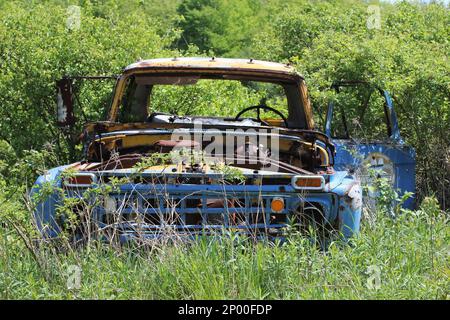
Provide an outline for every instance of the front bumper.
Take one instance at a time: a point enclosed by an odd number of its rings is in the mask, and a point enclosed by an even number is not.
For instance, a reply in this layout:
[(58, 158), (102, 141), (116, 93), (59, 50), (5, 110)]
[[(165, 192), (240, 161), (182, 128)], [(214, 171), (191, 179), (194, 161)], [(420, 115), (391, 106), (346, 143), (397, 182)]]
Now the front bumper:
[[(176, 184), (165, 184), (133, 183), (120, 185), (117, 189), (106, 194), (99, 192), (91, 192), (94, 188), (64, 188), (64, 197), (78, 199), (89, 209), (85, 212), (74, 212), (88, 219), (89, 224), (95, 226), (97, 230), (111, 230), (123, 240), (133, 239), (137, 237), (152, 238), (207, 235), (212, 235), (228, 230), (257, 237), (264, 236), (283, 237), (294, 219), (308, 212), (314, 216), (321, 224), (339, 231), (346, 240), (358, 232), (361, 215), (361, 207), (350, 190), (354, 191), (355, 181), (350, 177), (342, 175), (333, 177), (323, 191), (297, 191), (290, 185)], [(55, 193), (36, 206), (35, 215), (37, 225), (43, 236), (49, 238), (57, 237), (63, 231), (61, 220), (57, 213), (57, 209), (62, 203), (62, 198)], [(271, 207), (271, 202), (274, 198), (283, 199), (284, 209), (274, 212)], [(40, 189), (38, 182), (33, 191)], [(62, 188), (61, 183), (54, 183)], [(82, 211), (78, 206), (75, 210)]]

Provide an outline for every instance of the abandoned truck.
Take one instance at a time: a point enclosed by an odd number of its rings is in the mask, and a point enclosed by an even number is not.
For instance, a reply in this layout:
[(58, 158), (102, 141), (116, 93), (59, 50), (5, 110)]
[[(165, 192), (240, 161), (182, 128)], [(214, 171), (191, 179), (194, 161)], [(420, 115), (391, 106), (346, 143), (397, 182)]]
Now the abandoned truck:
[[(117, 78), (106, 121), (86, 123), (81, 137), (84, 147), (84, 159), (79, 162), (54, 168), (38, 178), (32, 191), (37, 196), (46, 184), (55, 187), (54, 191), (36, 201), (35, 217), (38, 228), (44, 237), (53, 238), (67, 230), (67, 220), (75, 220), (81, 222), (70, 230), (77, 237), (93, 236), (108, 237), (114, 236), (121, 241), (137, 239), (158, 239), (164, 236), (191, 237), (216, 234), (225, 230), (260, 238), (283, 238), (288, 230), (308, 231), (315, 229), (327, 235), (332, 232), (346, 239), (359, 232), (362, 206), (362, 193), (359, 181), (350, 171), (334, 169), (335, 148), (327, 135), (315, 129), (311, 107), (304, 78), (290, 65), (254, 60), (207, 58), (170, 58), (164, 59), (142, 60), (128, 66)], [(251, 105), (230, 105), (214, 108), (218, 87), (206, 85), (217, 82), (221, 84), (234, 83), (233, 86), (220, 86), (221, 90), (233, 90), (239, 86), (250, 92), (257, 92), (258, 103)], [(58, 117), (61, 122), (73, 120), (70, 82), (60, 86)], [(195, 102), (201, 98), (208, 103), (196, 114)], [(235, 92), (225, 92), (230, 97), (236, 96)], [(231, 112), (236, 111), (233, 115), (217, 116)], [(190, 93), (181, 100), (181, 93)]]

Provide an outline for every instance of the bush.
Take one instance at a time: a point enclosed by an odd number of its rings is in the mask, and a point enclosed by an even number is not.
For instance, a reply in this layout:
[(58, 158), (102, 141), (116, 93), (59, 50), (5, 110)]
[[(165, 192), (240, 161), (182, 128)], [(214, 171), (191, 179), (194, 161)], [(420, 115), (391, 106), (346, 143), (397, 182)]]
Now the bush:
[[(31, 149), (39, 150), (45, 143), (56, 145), (59, 161), (65, 161), (75, 152), (72, 138), (64, 144), (60, 131), (54, 125), (56, 114), (55, 100), (56, 94), (55, 81), (65, 75), (109, 75), (120, 73), (122, 68), (141, 57), (150, 58), (172, 55), (172, 51), (164, 49), (172, 43), (176, 33), (169, 33), (164, 37), (160, 37), (158, 22), (135, 11), (128, 12), (126, 17), (97, 17), (98, 11), (88, 2), (81, 9), (81, 19), (79, 28), (68, 29), (69, 13), (65, 7), (52, 3), (30, 5), (25, 3), (2, 3), (0, 14), (0, 109), (0, 137), (8, 141), (21, 157), (24, 150)], [(80, 99), (87, 117), (95, 119), (105, 110), (113, 82), (109, 85), (97, 86), (93, 89), (81, 88)]]
[(293, 3), (270, 23), (268, 28), (259, 33), (254, 42), (254, 50), (261, 58), (283, 61), (291, 60), (304, 75), (308, 82), (319, 129), (323, 129), (323, 122), (331, 84), (337, 80), (365, 80), (388, 90), (393, 96), (402, 134), (408, 144), (414, 146), (417, 152), (417, 184), (420, 199), (431, 192), (435, 193), (443, 207), (447, 207), (450, 197), (450, 177), (446, 160), (449, 151), (450, 113), (449, 99), (450, 95), (449, 86), (450, 80), (447, 53), (450, 49), (448, 39), (450, 20), (447, 7), (438, 3), (427, 5), (402, 2), (395, 5), (381, 4), (381, 29), (369, 29), (366, 24), (369, 14), (368, 5), (358, 1), (300, 1)]

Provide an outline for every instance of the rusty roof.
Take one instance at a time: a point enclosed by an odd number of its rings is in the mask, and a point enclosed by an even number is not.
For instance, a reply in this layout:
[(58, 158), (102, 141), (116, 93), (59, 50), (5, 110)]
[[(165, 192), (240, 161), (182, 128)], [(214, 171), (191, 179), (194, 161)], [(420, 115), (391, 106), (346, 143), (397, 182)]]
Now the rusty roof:
[(175, 58), (166, 58), (143, 60), (137, 62), (130, 65), (125, 68), (124, 72), (142, 69), (193, 69), (222, 70), (237, 70), (257, 72), (267, 72), (280, 73), (300, 76), (291, 65), (273, 62), (249, 59), (212, 58), (198, 57), (177, 57)]

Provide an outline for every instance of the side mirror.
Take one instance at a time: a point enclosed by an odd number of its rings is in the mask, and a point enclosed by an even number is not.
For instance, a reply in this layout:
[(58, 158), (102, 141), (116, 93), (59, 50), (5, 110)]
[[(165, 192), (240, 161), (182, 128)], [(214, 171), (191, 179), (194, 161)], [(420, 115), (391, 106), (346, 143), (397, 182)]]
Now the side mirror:
[(72, 79), (68, 78), (64, 78), (56, 82), (57, 92), (57, 125), (61, 127), (71, 126), (75, 124), (75, 119), (73, 111), (74, 106), (73, 101)]

